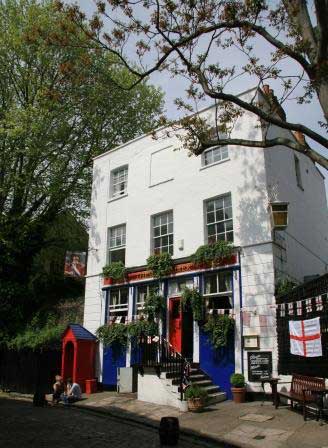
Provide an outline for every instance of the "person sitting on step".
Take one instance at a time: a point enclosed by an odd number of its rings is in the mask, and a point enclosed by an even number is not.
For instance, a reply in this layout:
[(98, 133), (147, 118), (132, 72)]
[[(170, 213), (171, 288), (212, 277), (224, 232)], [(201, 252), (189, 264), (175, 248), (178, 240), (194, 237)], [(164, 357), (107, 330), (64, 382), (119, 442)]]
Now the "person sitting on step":
[(71, 378), (67, 378), (66, 385), (66, 393), (62, 394), (62, 399), (65, 405), (66, 404), (73, 403), (77, 401), (82, 399), (82, 394), (81, 389), (78, 383), (74, 382), (73, 382)]

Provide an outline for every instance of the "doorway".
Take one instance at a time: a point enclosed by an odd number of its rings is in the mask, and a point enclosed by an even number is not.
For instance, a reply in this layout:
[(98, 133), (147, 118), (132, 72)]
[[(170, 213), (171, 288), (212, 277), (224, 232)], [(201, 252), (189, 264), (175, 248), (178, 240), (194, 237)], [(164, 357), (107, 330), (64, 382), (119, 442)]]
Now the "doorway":
[(66, 343), (65, 348), (64, 369), (63, 376), (64, 374), (64, 379), (71, 378), (73, 378), (74, 357), (74, 346), (73, 342), (70, 341)]
[(183, 311), (181, 305), (181, 298), (179, 297), (169, 298), (169, 343), (173, 346), (174, 350), (182, 354), (185, 358), (192, 359), (193, 355), (193, 317), (191, 307), (186, 307)]

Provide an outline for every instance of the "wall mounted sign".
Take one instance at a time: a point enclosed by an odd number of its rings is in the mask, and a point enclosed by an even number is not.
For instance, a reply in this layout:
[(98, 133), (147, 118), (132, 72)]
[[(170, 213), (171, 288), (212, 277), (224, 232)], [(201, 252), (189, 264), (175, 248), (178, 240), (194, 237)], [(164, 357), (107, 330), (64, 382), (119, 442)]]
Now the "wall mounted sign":
[(243, 345), (244, 349), (259, 349), (259, 336), (257, 335), (244, 335), (243, 338)]
[(248, 352), (248, 381), (254, 382), (261, 381), (261, 379), (268, 378), (272, 377), (272, 352)]

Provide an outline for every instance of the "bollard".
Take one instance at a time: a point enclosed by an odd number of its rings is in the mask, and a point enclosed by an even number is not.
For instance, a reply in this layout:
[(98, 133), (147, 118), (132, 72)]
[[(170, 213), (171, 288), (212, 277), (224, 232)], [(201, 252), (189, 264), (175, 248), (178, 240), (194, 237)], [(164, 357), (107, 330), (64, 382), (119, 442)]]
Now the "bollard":
[(179, 436), (179, 422), (178, 418), (174, 417), (163, 417), (160, 422), (159, 433), (161, 446), (162, 445), (174, 446), (178, 444)]

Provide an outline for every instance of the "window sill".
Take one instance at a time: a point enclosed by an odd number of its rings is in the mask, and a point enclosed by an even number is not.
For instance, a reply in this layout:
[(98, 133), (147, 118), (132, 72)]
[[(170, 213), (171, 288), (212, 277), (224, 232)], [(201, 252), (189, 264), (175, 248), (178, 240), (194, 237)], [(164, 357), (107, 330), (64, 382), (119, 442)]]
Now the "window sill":
[(113, 202), (126, 197), (128, 196), (128, 193), (124, 193), (126, 194), (115, 197), (110, 198), (107, 202), (109, 202), (107, 203)]
[(149, 189), (150, 188), (163, 184), (165, 184), (166, 183), (174, 180), (174, 178), (171, 178), (157, 183), (155, 184), (149, 185)]
[(231, 158), (228, 158), (226, 159), (212, 163), (212, 164), (202, 166), (199, 170), (200, 170), (200, 171), (214, 166), (217, 165), (224, 163), (231, 160), (229, 159)]

